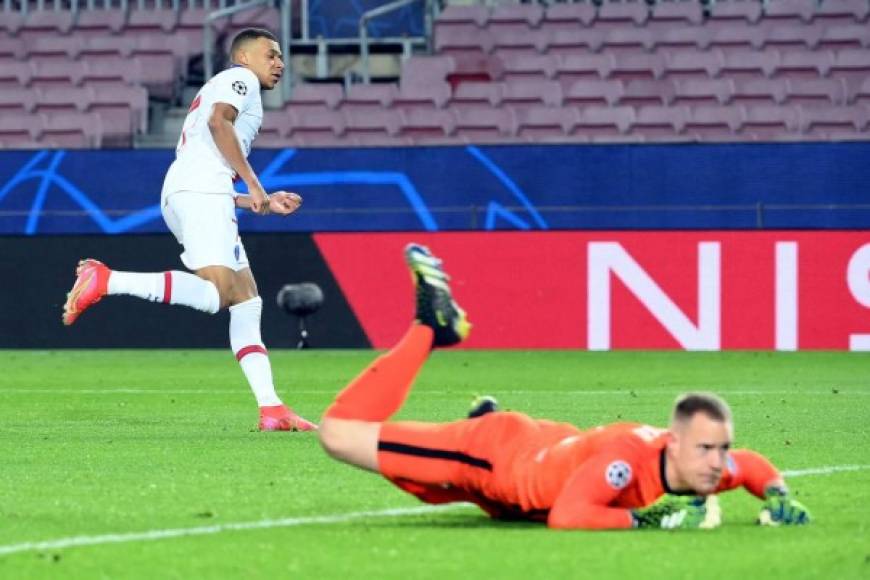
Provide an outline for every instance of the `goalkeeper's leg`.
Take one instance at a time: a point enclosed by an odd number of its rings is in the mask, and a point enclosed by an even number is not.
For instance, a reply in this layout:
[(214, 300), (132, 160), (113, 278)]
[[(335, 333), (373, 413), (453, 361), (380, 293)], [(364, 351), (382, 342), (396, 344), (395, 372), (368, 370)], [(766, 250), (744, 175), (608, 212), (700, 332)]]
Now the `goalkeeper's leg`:
[(433, 330), (426, 325), (414, 324), (395, 347), (375, 360), (342, 391), (327, 410), (320, 424), (319, 437), (323, 448), (336, 459), (366, 469), (377, 472), (377, 445), (381, 424), (398, 411), (408, 394), (415, 378), (431, 351), (433, 336)]

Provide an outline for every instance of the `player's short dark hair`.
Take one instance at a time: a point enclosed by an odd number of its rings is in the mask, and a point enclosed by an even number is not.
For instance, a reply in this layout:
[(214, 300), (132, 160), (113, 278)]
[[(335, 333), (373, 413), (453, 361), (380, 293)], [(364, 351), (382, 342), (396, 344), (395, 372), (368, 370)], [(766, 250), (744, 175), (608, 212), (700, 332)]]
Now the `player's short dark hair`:
[(275, 42), (279, 42), (277, 37), (271, 31), (261, 28), (246, 28), (237, 33), (231, 44), (229, 52), (231, 59), (242, 46), (250, 41), (260, 38), (266, 38)]
[(703, 413), (713, 420), (730, 423), (732, 417), (730, 408), (725, 401), (713, 393), (698, 392), (696, 393), (687, 393), (679, 396), (675, 402), (672, 415), (672, 422), (684, 421), (689, 420), (698, 413)]

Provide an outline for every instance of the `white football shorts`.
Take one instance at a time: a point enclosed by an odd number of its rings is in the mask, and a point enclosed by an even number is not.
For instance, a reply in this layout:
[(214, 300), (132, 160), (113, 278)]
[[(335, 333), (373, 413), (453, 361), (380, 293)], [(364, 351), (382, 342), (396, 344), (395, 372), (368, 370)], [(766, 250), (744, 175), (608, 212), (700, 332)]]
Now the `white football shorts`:
[(161, 201), (161, 211), (167, 225), (184, 249), (180, 257), (185, 266), (190, 270), (195, 271), (207, 266), (224, 266), (236, 271), (249, 267), (248, 259), (238, 232), (238, 225), (234, 200), (230, 195), (184, 191), (178, 191), (165, 196)]

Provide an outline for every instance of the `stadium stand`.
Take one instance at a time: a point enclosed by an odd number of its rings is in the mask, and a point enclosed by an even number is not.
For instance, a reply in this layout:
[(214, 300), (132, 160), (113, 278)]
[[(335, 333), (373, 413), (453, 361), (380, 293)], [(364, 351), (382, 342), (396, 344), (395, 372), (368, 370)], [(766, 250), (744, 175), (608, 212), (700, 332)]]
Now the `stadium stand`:
[[(259, 142), (273, 146), (382, 145), (482, 142), (682, 141), (868, 139), (870, 88), (870, 2), (866, 0), (720, 0), (714, 3), (662, 0), (656, 3), (636, 2), (469, 3), (444, 5), (434, 24), (433, 54), (414, 54), (405, 59), (398, 78), (384, 78), (370, 84), (343, 82), (306, 82), (301, 76), (281, 107), (267, 113)], [(0, 142), (5, 147), (45, 146), (48, 142), (68, 146), (130, 147), (149, 130), (149, 103), (165, 103), (183, 108), (190, 73), (202, 53), (202, 26), (209, 8), (146, 9), (139, 5), (128, 10), (108, 9), (0, 11), (0, 112), (28, 117), (34, 124), (25, 130), (19, 119), (11, 119), (0, 128)], [(276, 7), (260, 6), (216, 23), (215, 45), (225, 47), (234, 33), (247, 25), (273, 26), (280, 18)], [(71, 121), (77, 114), (81, 120), (97, 121), (88, 129)]]

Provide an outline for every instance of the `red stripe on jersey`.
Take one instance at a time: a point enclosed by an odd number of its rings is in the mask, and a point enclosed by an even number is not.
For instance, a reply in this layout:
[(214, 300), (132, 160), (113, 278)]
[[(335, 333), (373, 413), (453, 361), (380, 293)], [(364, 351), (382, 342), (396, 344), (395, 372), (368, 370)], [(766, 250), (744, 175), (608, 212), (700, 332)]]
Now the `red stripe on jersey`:
[(164, 282), (163, 303), (169, 304), (171, 302), (172, 288), (172, 279), (171, 272), (167, 271), (168, 272), (164, 272)]
[(240, 361), (249, 354), (256, 353), (260, 353), (268, 356), (267, 350), (264, 346), (258, 345), (250, 345), (245, 347), (244, 347), (237, 352), (236, 355), (237, 360)]

